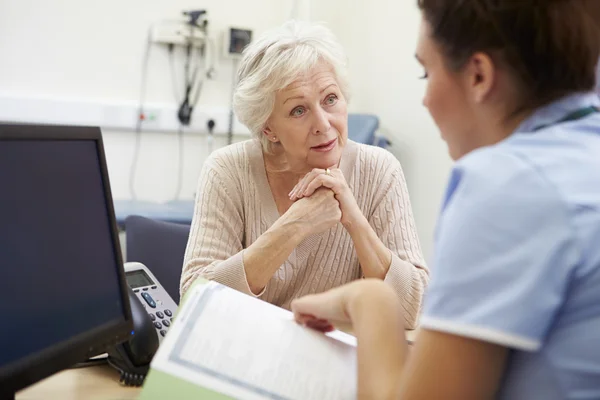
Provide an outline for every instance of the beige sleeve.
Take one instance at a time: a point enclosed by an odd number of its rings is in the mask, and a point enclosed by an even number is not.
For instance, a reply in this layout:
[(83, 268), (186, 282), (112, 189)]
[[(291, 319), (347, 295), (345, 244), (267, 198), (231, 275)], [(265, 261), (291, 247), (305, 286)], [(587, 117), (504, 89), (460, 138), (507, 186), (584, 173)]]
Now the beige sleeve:
[(197, 277), (201, 277), (221, 283), (244, 293), (252, 294), (247, 282), (243, 261), (243, 241), (244, 233), (242, 193), (232, 177), (219, 165), (208, 160), (203, 167), (200, 175), (196, 198), (195, 209), (185, 255), (180, 287), (182, 297)]
[(369, 219), (371, 225), (385, 246), (391, 251), (392, 257), (391, 264), (385, 279), (395, 290), (401, 300), (405, 313), (405, 323), (407, 328), (413, 329), (417, 326), (424, 293), (429, 281), (429, 272), (424, 260), (416, 229), (405, 179), (400, 164), (395, 160), (396, 165), (390, 174), (391, 181), (388, 188)]

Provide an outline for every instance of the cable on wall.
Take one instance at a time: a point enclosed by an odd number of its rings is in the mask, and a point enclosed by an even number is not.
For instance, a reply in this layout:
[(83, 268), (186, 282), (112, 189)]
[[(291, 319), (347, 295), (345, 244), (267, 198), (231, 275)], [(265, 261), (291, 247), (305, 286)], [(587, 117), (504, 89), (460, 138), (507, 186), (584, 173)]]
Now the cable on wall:
[[(189, 25), (190, 31), (189, 40), (185, 47), (186, 53), (186, 59), (184, 67), (184, 95), (180, 94), (177, 80), (175, 64), (175, 44), (168, 44), (168, 54), (173, 92), (176, 104), (180, 104), (178, 115), (180, 125), (177, 133), (178, 149), (178, 164), (177, 181), (174, 200), (179, 199), (182, 193), (184, 169), (184, 127), (190, 124), (193, 110), (198, 103), (201, 95), (205, 79), (213, 79), (216, 73), (214, 66), (209, 61), (208, 51), (210, 50), (210, 56), (215, 57), (214, 45), (208, 36), (207, 31), (208, 22), (205, 18), (199, 25), (197, 21), (207, 13), (203, 10), (183, 13), (191, 18)], [(148, 30), (142, 65), (140, 88), (140, 93), (135, 131), (134, 148), (129, 174), (129, 189), (132, 200), (137, 200), (137, 195), (135, 187), (136, 176), (138, 171), (142, 136), (143, 124), (146, 118), (144, 110), (148, 81), (148, 73), (153, 41), (152, 34), (156, 24), (152, 24)], [(194, 29), (201, 29), (204, 34), (204, 42), (201, 46), (194, 45)], [(209, 140), (212, 139), (212, 132), (214, 128), (214, 120), (209, 120)], [(193, 57), (195, 48), (197, 49), (197, 57)]]
[(141, 144), (141, 138), (142, 126), (144, 119), (144, 105), (146, 93), (149, 62), (151, 53), (152, 43), (151, 37), (152, 29), (152, 25), (148, 30), (147, 37), (142, 66), (140, 89), (140, 94), (138, 106), (138, 111), (135, 130), (135, 138), (134, 149), (131, 166), (130, 165), (129, 186), (130, 193), (133, 200), (137, 200), (137, 195), (135, 189), (135, 181), (137, 169), (139, 161), (139, 156)]
[(177, 133), (178, 139), (178, 166), (177, 181), (176, 185), (175, 194), (173, 200), (180, 200), (181, 194), (183, 187), (184, 163), (184, 129), (183, 125), (180, 125)]
[[(184, 165), (184, 128), (183, 124), (180, 124), (177, 132), (178, 158), (178, 165), (176, 186), (175, 193), (173, 200), (180, 200), (183, 185)], [(178, 105), (181, 100), (179, 95), (174, 58), (174, 45), (170, 44), (169, 47), (169, 62), (171, 71), (171, 81), (173, 90), (174, 100)]]
[(233, 130), (234, 118), (233, 99), (237, 82), (238, 59), (233, 59), (232, 64), (232, 84), (231, 99), (230, 97), (231, 104), (229, 112), (228, 126), (227, 137), (227, 141), (228, 145), (232, 144), (233, 140)]

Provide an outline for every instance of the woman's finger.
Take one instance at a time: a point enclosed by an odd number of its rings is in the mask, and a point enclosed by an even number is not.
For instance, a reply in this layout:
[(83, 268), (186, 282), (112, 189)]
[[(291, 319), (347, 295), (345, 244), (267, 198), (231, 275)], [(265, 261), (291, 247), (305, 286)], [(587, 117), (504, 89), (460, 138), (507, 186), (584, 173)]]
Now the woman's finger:
[(304, 176), (298, 184), (290, 197), (293, 200), (301, 198), (304, 191), (306, 187), (315, 177), (319, 175), (319, 171), (315, 169)]
[(303, 180), (299, 181), (289, 194), (289, 198), (293, 200), (296, 193), (297, 192), (299, 187), (302, 182), (302, 181)]
[(310, 197), (317, 189), (321, 187), (325, 187), (333, 190), (337, 194), (336, 190), (337, 186), (337, 181), (334, 177), (327, 175), (321, 175), (311, 182), (309, 183), (301, 194), (305, 197)]
[(310, 183), (319, 178), (323, 176), (329, 176), (326, 174), (326, 170), (320, 169), (313, 169), (313, 170), (309, 175), (310, 179), (307, 179), (304, 183), (304, 185), (301, 192), (300, 192), (302, 195)]
[(300, 193), (305, 197), (311, 196), (318, 188), (322, 187), (326, 187), (334, 191), (336, 195), (340, 194), (341, 189), (346, 183), (344, 176), (340, 169), (332, 169), (329, 174), (322, 174), (317, 177), (320, 183), (310, 182), (307, 186), (306, 184), (304, 191)]
[[(302, 186), (299, 191), (297, 195), (299, 198), (302, 197), (310, 197), (315, 190), (322, 186), (321, 176), (324, 176), (322, 175), (321, 175), (316, 177), (316, 178)], [(311, 191), (313, 192), (307, 193), (307, 189), (310, 187), (314, 187), (314, 190)]]
[(298, 193), (300, 193), (301, 188), (307, 178), (307, 176), (306, 176), (299, 180), (299, 181), (294, 188), (290, 194), (290, 199), (294, 200), (296, 197)]
[(305, 191), (308, 186), (309, 185), (321, 176), (325, 175), (325, 171), (323, 170), (318, 169), (314, 169), (307, 177), (300, 188), (297, 194), (298, 197), (305, 197), (304, 194)]
[[(318, 182), (324, 182), (320, 180), (324, 176), (327, 178), (333, 178), (332, 185), (335, 180), (344, 179), (343, 175), (338, 168), (330, 170), (330, 174), (326, 174), (326, 170), (318, 169), (314, 169), (298, 182), (294, 188), (289, 194), (290, 199), (294, 200), (309, 196), (313, 194), (315, 190), (322, 186), (333, 188)], [(319, 181), (315, 183), (315, 180)]]
[(301, 181), (302, 180), (300, 180), (289, 193), (288, 196), (291, 198), (294, 192), (295, 192), (299, 185)]

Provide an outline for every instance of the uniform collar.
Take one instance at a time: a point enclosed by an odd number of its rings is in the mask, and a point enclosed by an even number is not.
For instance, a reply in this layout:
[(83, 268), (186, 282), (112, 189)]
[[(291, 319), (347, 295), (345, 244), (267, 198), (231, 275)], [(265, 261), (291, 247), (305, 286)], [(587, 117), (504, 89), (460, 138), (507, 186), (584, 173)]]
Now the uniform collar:
[(556, 101), (550, 104), (537, 109), (534, 113), (521, 123), (515, 132), (530, 132), (534, 131), (536, 127), (546, 125), (552, 124), (569, 114), (574, 112), (580, 109), (592, 106), (600, 107), (600, 97), (595, 93), (589, 92), (587, 93), (580, 93), (567, 96)]

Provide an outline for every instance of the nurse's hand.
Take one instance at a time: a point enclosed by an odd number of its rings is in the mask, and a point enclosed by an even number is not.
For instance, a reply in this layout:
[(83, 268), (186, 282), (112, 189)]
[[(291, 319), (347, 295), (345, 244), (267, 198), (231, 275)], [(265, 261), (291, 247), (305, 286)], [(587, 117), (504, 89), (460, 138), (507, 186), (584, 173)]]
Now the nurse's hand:
[(295, 300), (291, 304), (291, 309), (297, 322), (308, 327), (324, 332), (332, 331), (335, 325), (352, 326), (353, 318), (361, 304), (391, 300), (393, 302), (397, 301), (395, 294), (389, 285), (378, 279), (363, 279), (335, 288), (323, 293), (305, 296)]
[(290, 193), (290, 199), (295, 201), (302, 198), (312, 196), (315, 191), (322, 187), (328, 188), (334, 192), (336, 198), (339, 203), (342, 214), (341, 222), (347, 229), (362, 218), (364, 218), (361, 212), (341, 170), (337, 168), (324, 170), (322, 169), (314, 169), (301, 179)]

